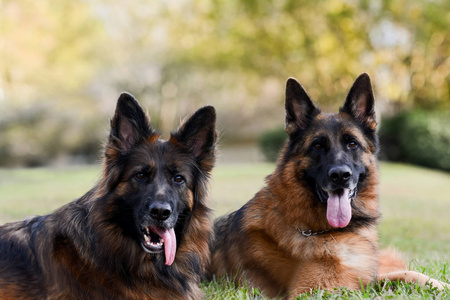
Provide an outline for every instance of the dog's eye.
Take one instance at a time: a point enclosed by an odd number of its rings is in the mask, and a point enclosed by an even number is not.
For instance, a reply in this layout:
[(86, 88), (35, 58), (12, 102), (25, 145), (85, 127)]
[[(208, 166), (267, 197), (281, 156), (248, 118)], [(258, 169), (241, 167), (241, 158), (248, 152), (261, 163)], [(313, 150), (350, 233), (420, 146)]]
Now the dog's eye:
[(146, 177), (144, 173), (142, 172), (138, 172), (140, 173), (135, 174), (135, 178), (139, 180), (143, 180), (147, 178)]
[(354, 141), (350, 141), (348, 144), (348, 148), (351, 149), (356, 149), (358, 147), (358, 143)]
[(185, 181), (184, 177), (180, 175), (176, 175), (175, 177), (174, 175), (173, 181), (176, 183), (183, 183)]
[(315, 143), (314, 145), (313, 143), (313, 148), (316, 150), (321, 150), (323, 146), (322, 145), (321, 143)]

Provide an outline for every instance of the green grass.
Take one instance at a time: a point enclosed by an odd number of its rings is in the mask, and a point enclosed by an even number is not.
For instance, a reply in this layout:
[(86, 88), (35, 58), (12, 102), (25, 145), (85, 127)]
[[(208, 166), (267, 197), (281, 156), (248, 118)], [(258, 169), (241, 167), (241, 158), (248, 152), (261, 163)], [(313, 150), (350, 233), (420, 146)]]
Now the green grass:
[(40, 215), (49, 213), (66, 203), (71, 201), (81, 196), (93, 187), (102, 172), (98, 166), (85, 166), (83, 167), (55, 168), (13, 169), (12, 170), (0, 169), (0, 224), (5, 222), (20, 219), (32, 215)]
[(398, 164), (381, 164), (380, 208), (384, 216), (380, 225), (380, 234), (382, 245), (390, 244), (415, 257), (428, 258), (445, 256), (448, 261), (450, 253), (450, 174), (438, 171)]
[[(450, 174), (406, 165), (381, 163), (380, 205), (383, 217), (379, 227), (381, 246), (392, 245), (404, 254), (411, 268), (446, 282), (450, 282)], [(23, 218), (30, 215), (45, 214), (68, 202), (81, 196), (93, 186), (99, 177), (101, 170), (96, 166), (56, 169), (52, 168), (0, 170), (0, 223)], [(230, 212), (238, 208), (251, 198), (264, 184), (264, 178), (273, 171), (275, 165), (266, 163), (253, 163), (251, 164), (230, 164), (218, 165), (213, 173), (211, 184), (211, 205), (217, 216)], [(329, 293), (322, 290), (316, 291), (311, 295), (303, 295), (298, 299), (375, 299), (393, 298), (408, 299), (450, 299), (450, 292), (420, 287), (410, 284), (383, 283), (367, 288), (362, 291), (350, 291), (342, 289), (334, 293)], [(231, 283), (214, 281), (203, 286), (207, 299), (264, 299), (258, 290), (242, 287), (236, 287)]]

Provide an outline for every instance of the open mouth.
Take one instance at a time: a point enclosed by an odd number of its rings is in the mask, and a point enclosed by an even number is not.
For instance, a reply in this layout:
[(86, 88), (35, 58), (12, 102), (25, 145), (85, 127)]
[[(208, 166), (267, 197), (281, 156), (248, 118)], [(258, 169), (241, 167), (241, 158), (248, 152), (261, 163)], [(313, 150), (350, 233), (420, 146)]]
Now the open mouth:
[(329, 192), (328, 192), (324, 190), (317, 184), (316, 185), (316, 191), (319, 197), (319, 200), (322, 202), (327, 202), (331, 194), (335, 193), (336, 194), (340, 194), (345, 190), (348, 192), (348, 197), (351, 201), (352, 200), (356, 197), (357, 193), (357, 188), (355, 187), (354, 189), (337, 189), (333, 191)]
[(149, 228), (151, 227), (144, 227), (146, 228), (141, 228), (142, 234), (143, 232), (144, 241), (142, 245), (145, 251), (151, 253), (159, 253), (163, 251), (164, 239), (157, 235), (154, 231)]
[(356, 197), (357, 191), (356, 186), (354, 189), (350, 189), (342, 188), (331, 191), (326, 191), (321, 188), (317, 185), (317, 193), (321, 202), (327, 202), (327, 214), (326, 216), (329, 224), (333, 227), (338, 228), (342, 228), (346, 227), (349, 223), (351, 219), (352, 215), (352, 209), (351, 205), (352, 199)]
[(143, 249), (148, 253), (155, 254), (164, 252), (165, 256), (165, 265), (171, 265), (175, 259), (176, 247), (176, 238), (175, 233), (173, 228), (167, 229), (161, 227), (153, 226), (147, 226), (145, 227), (141, 227), (141, 231), (143, 235), (143, 241), (141, 244)]

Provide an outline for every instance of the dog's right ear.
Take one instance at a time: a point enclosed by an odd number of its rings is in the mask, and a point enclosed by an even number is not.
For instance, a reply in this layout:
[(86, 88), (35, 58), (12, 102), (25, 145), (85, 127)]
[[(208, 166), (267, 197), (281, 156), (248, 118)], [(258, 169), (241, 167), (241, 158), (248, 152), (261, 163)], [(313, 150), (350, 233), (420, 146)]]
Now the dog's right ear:
[(286, 98), (285, 103), (286, 115), (285, 130), (290, 136), (298, 131), (306, 129), (309, 124), (320, 111), (313, 103), (305, 90), (297, 80), (293, 78), (288, 78), (286, 85)]
[(115, 114), (111, 122), (111, 128), (109, 138), (109, 143), (114, 145), (119, 150), (124, 153), (131, 149), (137, 143), (155, 133), (154, 132), (150, 124), (150, 120), (137, 101), (131, 94), (125, 92), (120, 95), (117, 104)]

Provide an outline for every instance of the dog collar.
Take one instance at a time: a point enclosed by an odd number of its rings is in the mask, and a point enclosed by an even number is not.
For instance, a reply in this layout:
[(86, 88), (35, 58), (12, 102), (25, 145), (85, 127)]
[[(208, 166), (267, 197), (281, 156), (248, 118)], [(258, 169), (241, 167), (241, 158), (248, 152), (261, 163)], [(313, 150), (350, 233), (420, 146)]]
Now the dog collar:
[[(300, 228), (293, 226), (295, 229), (305, 237), (314, 236), (325, 233), (331, 231), (329, 230), (325, 230), (313, 232), (312, 230), (301, 230)], [(273, 193), (269, 187), (269, 191), (271, 195), (275, 198), (277, 197), (273, 194)]]
[(329, 230), (325, 230), (313, 232), (312, 230), (302, 230), (297, 227), (294, 227), (296, 230), (304, 236), (306, 237), (318, 235), (324, 233), (331, 231)]

